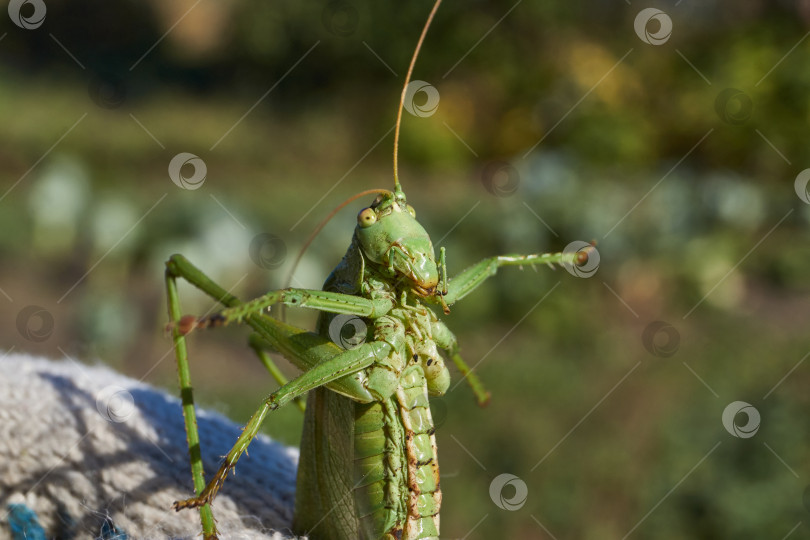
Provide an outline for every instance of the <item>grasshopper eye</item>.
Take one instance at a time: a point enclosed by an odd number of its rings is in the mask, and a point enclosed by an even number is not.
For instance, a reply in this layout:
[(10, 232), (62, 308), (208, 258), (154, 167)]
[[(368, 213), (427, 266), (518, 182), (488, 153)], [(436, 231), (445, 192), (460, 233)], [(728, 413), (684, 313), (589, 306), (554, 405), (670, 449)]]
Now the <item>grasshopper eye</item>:
[(415, 218), (415, 211), (414, 209), (410, 204), (406, 205), (407, 210), (410, 215)]
[(368, 227), (372, 225), (376, 222), (377, 218), (376, 213), (370, 208), (366, 208), (358, 214), (357, 221), (359, 226), (364, 228)]

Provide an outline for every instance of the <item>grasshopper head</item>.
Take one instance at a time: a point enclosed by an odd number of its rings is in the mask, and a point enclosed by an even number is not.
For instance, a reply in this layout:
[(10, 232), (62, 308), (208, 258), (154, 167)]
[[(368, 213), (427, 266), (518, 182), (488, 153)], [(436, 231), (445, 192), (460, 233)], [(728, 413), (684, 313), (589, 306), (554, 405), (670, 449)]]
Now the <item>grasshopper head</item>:
[(366, 259), (386, 269), (392, 269), (399, 275), (409, 280), (412, 289), (421, 296), (430, 296), (435, 294), (439, 278), (433, 245), (426, 231), (416, 219), (414, 209), (406, 203), (404, 193), (398, 189), (397, 192), (379, 195), (372, 204), (358, 213), (356, 234)]

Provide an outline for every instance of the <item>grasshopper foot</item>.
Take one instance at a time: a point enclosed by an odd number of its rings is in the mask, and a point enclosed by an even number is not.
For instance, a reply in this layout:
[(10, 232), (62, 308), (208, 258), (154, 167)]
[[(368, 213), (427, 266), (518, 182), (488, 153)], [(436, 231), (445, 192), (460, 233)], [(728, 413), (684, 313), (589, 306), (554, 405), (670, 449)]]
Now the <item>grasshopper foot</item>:
[(180, 334), (184, 336), (196, 329), (208, 328), (222, 326), (226, 323), (226, 317), (219, 313), (199, 318), (193, 315), (184, 315), (178, 322), (171, 322), (166, 325), (165, 332), (170, 335), (174, 328), (177, 328)]
[(203, 506), (209, 502), (210, 497), (204, 497), (202, 494), (201, 496), (180, 501), (175, 501), (172, 506), (172, 509), (178, 512), (184, 509), (197, 508)]
[(214, 478), (197, 497), (192, 498), (180, 501), (175, 501), (171, 507), (176, 511), (192, 508), (197, 508), (211, 503), (222, 486), (226, 478), (229, 470), (234, 466), (226, 463), (218, 470)]

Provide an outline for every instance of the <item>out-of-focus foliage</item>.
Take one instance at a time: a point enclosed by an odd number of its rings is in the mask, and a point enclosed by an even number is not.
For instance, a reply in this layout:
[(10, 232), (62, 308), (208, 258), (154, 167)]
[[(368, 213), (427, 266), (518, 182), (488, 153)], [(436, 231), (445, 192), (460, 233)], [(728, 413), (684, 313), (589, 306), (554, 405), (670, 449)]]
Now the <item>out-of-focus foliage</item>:
[[(434, 84), (442, 97), (436, 113), (423, 119), (404, 114), (399, 160), (404, 189), (435, 243), (446, 247), (451, 275), (477, 259), (499, 253), (562, 250), (571, 240), (596, 240), (602, 263), (594, 278), (578, 279), (559, 269), (507, 269), (454, 307), (447, 321), (494, 397), (489, 408), (478, 410), (463, 383), (435, 402), (443, 480), (443, 536), (473, 538), (622, 538), (632, 530), (632, 538), (781, 538), (807, 518), (801, 497), (808, 481), (807, 365), (810, 288), (807, 281), (809, 206), (795, 196), (794, 179), (807, 165), (810, 9), (805, 2), (687, 2), (660, 6), (674, 22), (671, 38), (659, 47), (642, 42), (633, 27), (641, 6), (618, 2), (445, 2), (423, 47), (413, 78)], [(0, 16), (0, 347), (107, 362), (125, 373), (173, 388), (173, 358), (164, 327), (163, 260), (178, 251), (243, 298), (282, 285), (293, 256), (325, 213), (356, 191), (392, 186), (390, 155), (396, 106), (412, 49), (430, 6), (425, 2), (116, 2), (48, 0), (44, 25), (28, 31)], [(273, 386), (245, 345), (245, 329), (231, 328), (193, 336), (190, 348), (197, 399), (244, 421)], [(358, 204), (333, 219), (304, 258), (293, 284), (317, 288), (348, 246)], [(725, 406), (737, 400), (753, 404), (761, 414), (761, 429), (750, 439), (731, 437), (720, 421)], [(181, 190), (166, 174), (171, 158), (188, 151), (204, 159), (208, 174), (200, 190)], [(517, 475), (528, 487), (527, 503), (515, 512), (499, 508), (490, 496), (490, 482), (503, 472)], [(287, 251), (285, 265), (268, 270), (251, 261), (249, 243), (262, 232), (281, 237)], [(39, 341), (20, 328), (19, 315), (26, 305), (40, 305), (54, 320), (52, 332)], [(286, 442), (297, 443), (301, 417), (293, 408), (275, 412), (265, 429)], [(493, 196), (487, 173), (497, 161), (510, 164), (518, 188), (508, 197)], [(659, 319), (674, 327), (677, 344), (658, 334), (653, 344), (674, 354), (656, 357), (641, 336)], [(184, 286), (184, 311), (203, 314), (212, 302)], [(311, 328), (314, 315), (291, 311), (291, 321)], [(262, 465), (245, 459), (239, 474)], [(792, 537), (807, 535), (802, 523)]]

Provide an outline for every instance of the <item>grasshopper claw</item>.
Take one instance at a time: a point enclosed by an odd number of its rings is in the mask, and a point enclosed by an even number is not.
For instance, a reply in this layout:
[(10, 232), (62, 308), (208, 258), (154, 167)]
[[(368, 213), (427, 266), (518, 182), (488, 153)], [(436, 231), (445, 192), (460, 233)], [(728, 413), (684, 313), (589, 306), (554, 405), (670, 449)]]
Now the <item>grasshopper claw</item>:
[(223, 483), (228, 473), (234, 466), (226, 463), (218, 471), (215, 477), (204, 489), (199, 496), (180, 501), (175, 501), (172, 506), (175, 511), (179, 511), (184, 509), (201, 507), (212, 502)]
[(172, 509), (178, 512), (181, 510), (191, 508), (196, 508), (204, 505), (207, 501), (200, 499), (202, 498), (197, 497), (180, 501), (175, 501), (172, 505)]

